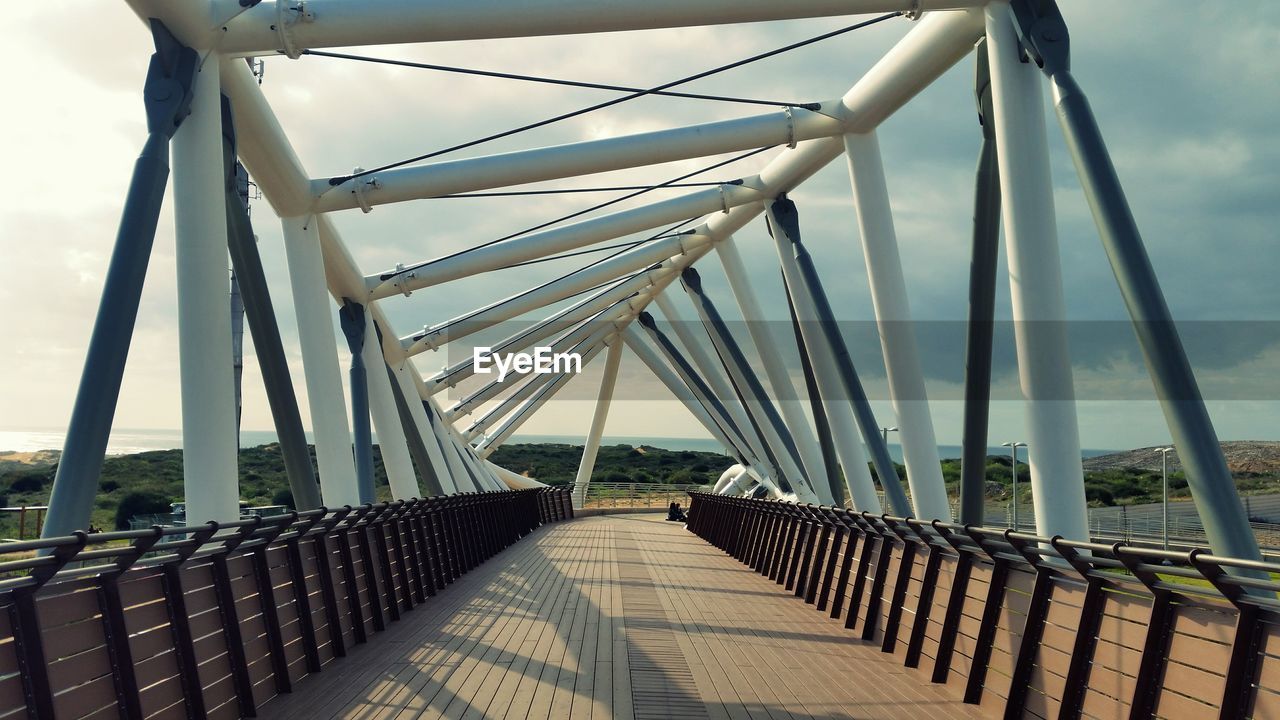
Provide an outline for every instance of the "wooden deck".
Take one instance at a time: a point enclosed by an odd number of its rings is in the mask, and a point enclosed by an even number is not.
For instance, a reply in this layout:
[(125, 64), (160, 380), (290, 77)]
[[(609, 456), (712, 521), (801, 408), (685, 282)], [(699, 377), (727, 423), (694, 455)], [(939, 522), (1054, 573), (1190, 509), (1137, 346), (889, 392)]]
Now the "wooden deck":
[(955, 687), (931, 685), (923, 673), (901, 667), (901, 660), (853, 637), (840, 621), (829, 618), (660, 515), (590, 517), (546, 526), (492, 559), (351, 652), (261, 708), (263, 718), (519, 718), (829, 718), (984, 717), (979, 708), (960, 703)]

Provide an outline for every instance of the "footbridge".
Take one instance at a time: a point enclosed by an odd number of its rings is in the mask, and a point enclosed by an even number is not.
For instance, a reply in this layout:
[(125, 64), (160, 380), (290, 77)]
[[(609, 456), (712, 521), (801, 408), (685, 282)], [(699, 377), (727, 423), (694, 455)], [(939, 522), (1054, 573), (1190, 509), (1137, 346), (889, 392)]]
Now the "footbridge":
[[(0, 718), (474, 717), (497, 718), (1280, 717), (1276, 565), (1264, 564), (1182, 343), (1085, 91), (1071, 71), (1069, 29), (1054, 0), (470, 0), (126, 0), (153, 40), (143, 95), (148, 134), (132, 174), (40, 540), (0, 545)], [(1046, 90), (1198, 510), (1208, 547), (1185, 552), (1095, 542), (1089, 531), (1049, 153)], [(965, 351), (962, 477), (954, 499), (944, 481), (877, 128), (958, 63), (972, 64), (974, 183)], [(604, 100), (433, 151), (416, 145), (447, 112), (431, 112), (398, 160), (322, 176), (309, 172), (292, 141), (308, 127), (285, 128), (263, 89), (262, 58), (460, 74), (458, 99), (476, 76), (604, 93)], [(165, 194), (172, 189), (186, 524), (136, 531), (88, 532)], [(434, 64), (360, 48), (698, 27), (849, 15), (846, 26), (647, 87)], [(688, 491), (688, 525), (651, 515), (593, 515), (584, 507), (624, 356), (636, 358), (734, 459), (714, 486)], [(892, 410), (877, 417), (826, 289), (833, 240), (801, 220), (807, 181), (836, 160), (845, 163)], [(1034, 533), (986, 528), (983, 514), (998, 261), (1003, 236), (1028, 444)], [(586, 194), (610, 198), (503, 237), (475, 237), (443, 255), (424, 229), (418, 258), (364, 268), (357, 247), (407, 245), (359, 218), (448, 197), (502, 198), (517, 218), (539, 197)], [(588, 365), (602, 357), (602, 378), (574, 485), (557, 489), (492, 461), (495, 452)], [(891, 48), (861, 77), (821, 98), (783, 100), (696, 91), (738, 67), (765, 73), (771, 58), (898, 29)], [(238, 449), (244, 325), (248, 326), (296, 509), (278, 518), (241, 518)], [(756, 109), (695, 124), (528, 147), (527, 133), (645, 101), (669, 99)], [(486, 300), (453, 317), (408, 296), (466, 283)], [(281, 230), (284, 260), (273, 268), (254, 235), (269, 213), (248, 211), (260, 191)], [(740, 247), (749, 233), (769, 250), (762, 271), (783, 279), (781, 297), (767, 297)], [(583, 178), (677, 163), (662, 182), (581, 186)], [(314, 118), (376, 134), (377, 117)], [(886, 441), (898, 430), (907, 474), (900, 482)], [(272, 298), (268, 276), (288, 287), (292, 317)], [(790, 311), (783, 334), (765, 322), (774, 306)], [(573, 269), (552, 278), (532, 266), (553, 260)], [(412, 313), (424, 324), (408, 333), (392, 323)], [(503, 372), (490, 382), (481, 369), (498, 355)], [(521, 328), (478, 350), (506, 322)]]

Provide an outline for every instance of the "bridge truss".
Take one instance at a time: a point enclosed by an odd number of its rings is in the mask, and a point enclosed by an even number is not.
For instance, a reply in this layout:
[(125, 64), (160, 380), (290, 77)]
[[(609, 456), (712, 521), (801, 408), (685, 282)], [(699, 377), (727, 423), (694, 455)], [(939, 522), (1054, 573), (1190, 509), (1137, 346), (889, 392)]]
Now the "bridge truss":
[[(633, 352), (739, 462), (718, 490), (834, 505), (848, 497), (857, 511), (953, 521), (943, 483), (876, 128), (953, 65), (972, 57), (983, 147), (976, 182), (965, 390), (964, 471), (959, 521), (980, 525), (998, 239), (1005, 234), (1021, 386), (1026, 402), (1037, 532), (1087, 540), (1088, 536), (1043, 101), (1046, 82), (1210, 541), (1218, 555), (1256, 559), (1259, 553), (1175, 327), (1084, 92), (1070, 73), (1068, 31), (1052, 0), (659, 0), (644, 3), (361, 0), (127, 0), (156, 39), (145, 95), (150, 136), (136, 166), (51, 501), (45, 536), (58, 537), (87, 525), (172, 157), (177, 243), (179, 329), (187, 510), (189, 521), (233, 521), (238, 517), (236, 400), (227, 278), (229, 248), (299, 509), (371, 503), (374, 427), (394, 499), (496, 491), (537, 485), (485, 459), (568, 382), (572, 373), (516, 373), (445, 407), (441, 392), (476, 374), (470, 360), (424, 376), (414, 357), (462, 341), (483, 329), (580, 297), (498, 346), (512, 352), (549, 342), (554, 351), (604, 358), (604, 376), (578, 477), (580, 491), (589, 481), (624, 351)], [(899, 42), (843, 95), (730, 120), (455, 160), (424, 157), (333, 179), (307, 173), (245, 58), (325, 52), (321, 48), (614, 31), (878, 13), (862, 25), (891, 20), (913, 23)], [(758, 174), (377, 273), (357, 265), (332, 218), (335, 213), (737, 152), (773, 155)], [(888, 509), (877, 500), (868, 458), (881, 478), (897, 476), (801, 231), (798, 207), (787, 195), (839, 157), (846, 161), (910, 493), (887, 482)], [(636, 235), (647, 238), (562, 277), (408, 334), (395, 331), (382, 308), (402, 295)], [(283, 226), (319, 475), (313, 472), (280, 336), (243, 199), (251, 176)], [(764, 218), (775, 243), (813, 404), (800, 403), (772, 336), (758, 322), (764, 311), (732, 236)], [(725, 274), (749, 336), (731, 334), (694, 265), (714, 254)], [(670, 297), (683, 291), (698, 311), (697, 322), (682, 320)], [(343, 358), (350, 357), (352, 426), (342, 385)], [(672, 92), (673, 84), (630, 90), (632, 96)], [(333, 332), (332, 311), (340, 312), (345, 348)], [(752, 354), (766, 371), (756, 378)]]

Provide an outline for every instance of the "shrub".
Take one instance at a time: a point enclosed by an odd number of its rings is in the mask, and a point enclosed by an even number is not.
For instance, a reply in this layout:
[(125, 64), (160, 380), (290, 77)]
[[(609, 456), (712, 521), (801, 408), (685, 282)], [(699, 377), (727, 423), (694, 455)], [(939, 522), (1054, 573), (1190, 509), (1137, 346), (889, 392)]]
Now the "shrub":
[(166, 513), (170, 511), (170, 498), (155, 492), (133, 492), (124, 496), (117, 507), (115, 517), (115, 526), (117, 530), (129, 529), (129, 520), (136, 515)]
[(291, 489), (286, 488), (278, 491), (271, 497), (271, 505), (284, 505), (291, 509), (295, 509), (294, 498)]
[(119, 489), (120, 487), (120, 483), (114, 480), (106, 480), (101, 483), (100, 487), (103, 492), (109, 493)]

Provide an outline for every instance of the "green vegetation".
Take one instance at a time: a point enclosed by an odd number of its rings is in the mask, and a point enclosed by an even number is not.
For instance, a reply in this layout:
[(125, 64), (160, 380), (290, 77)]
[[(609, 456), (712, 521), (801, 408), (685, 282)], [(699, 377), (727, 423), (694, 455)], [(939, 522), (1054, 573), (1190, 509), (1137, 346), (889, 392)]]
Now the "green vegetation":
[[(167, 450), (106, 458), (90, 524), (104, 530), (127, 527), (129, 518), (137, 515), (169, 512), (169, 504), (183, 499), (182, 451)], [(600, 448), (594, 480), (602, 482), (686, 483), (703, 484), (716, 481), (721, 471), (735, 462), (730, 458), (712, 453), (617, 445)], [(239, 460), (241, 503), (247, 506), (292, 505), (293, 501), (278, 443), (240, 450)], [(581, 454), (581, 447), (564, 444), (520, 444), (503, 446), (490, 459), (509, 468), (554, 485), (572, 484)], [(47, 505), (57, 467), (56, 462), (38, 460), (30, 464), (7, 462), (0, 464), (0, 506), (13, 507)], [(379, 447), (374, 448), (375, 491), (379, 501), (391, 498)], [(0, 513), (0, 538), (18, 538), (18, 513)], [(35, 531), (35, 517), (32, 511), (26, 519), (28, 537)]]
[[(654, 447), (619, 444), (600, 446), (592, 478), (592, 482), (633, 483), (709, 484), (715, 482), (723, 471), (736, 462), (730, 457), (712, 452), (668, 450)], [(510, 444), (499, 447), (490, 458), (494, 463), (551, 485), (570, 485), (574, 480), (582, 452), (582, 446), (556, 443)]]
[[(124, 526), (133, 515), (168, 511), (168, 504), (183, 499), (182, 452), (172, 449), (106, 458), (91, 521), (96, 528), (109, 529)], [(628, 483), (712, 484), (734, 459), (712, 452), (668, 450), (654, 447), (619, 444), (600, 447), (593, 482)], [(490, 457), (495, 463), (552, 485), (572, 484), (581, 457), (581, 446), (565, 444), (505, 444)], [(242, 449), (239, 460), (241, 500), (246, 506), (293, 505), (278, 444)], [(1159, 502), (1161, 490), (1160, 472), (1140, 469), (1124, 469), (1085, 472), (1086, 496), (1092, 506), (1122, 505)], [(12, 507), (46, 505), (56, 470), (56, 454), (48, 453), (29, 462), (0, 462), (0, 505)], [(990, 455), (985, 469), (987, 498), (994, 502), (1009, 502), (1011, 486), (1010, 458)], [(1280, 493), (1280, 475), (1238, 472), (1235, 479), (1242, 494)], [(961, 470), (959, 459), (944, 460), (941, 467), (951, 495), (957, 495)], [(375, 485), (379, 501), (390, 497), (379, 449), (375, 447)], [(18, 513), (0, 514), (0, 538), (17, 538)], [(1189, 498), (1186, 480), (1181, 471), (1170, 474), (1171, 498)], [(1019, 462), (1019, 501), (1031, 501), (1028, 465)], [(27, 514), (28, 536), (34, 531), (34, 516)], [(905, 481), (905, 467), (896, 466), (900, 481)]]

